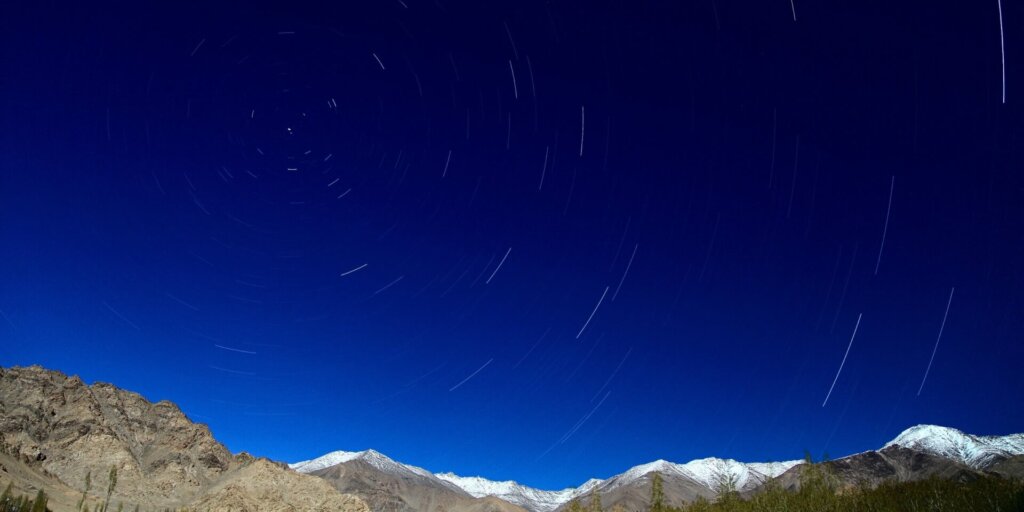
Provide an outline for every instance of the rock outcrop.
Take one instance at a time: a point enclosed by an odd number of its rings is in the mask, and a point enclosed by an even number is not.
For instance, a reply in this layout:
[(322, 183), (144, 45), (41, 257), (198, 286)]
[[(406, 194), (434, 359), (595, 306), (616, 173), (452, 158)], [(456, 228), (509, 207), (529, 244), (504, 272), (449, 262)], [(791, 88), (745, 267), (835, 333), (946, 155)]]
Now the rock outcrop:
[(234, 455), (215, 439), (205, 425), (194, 423), (174, 404), (168, 401), (152, 403), (139, 395), (105, 383), (85, 384), (80, 378), (34, 366), (0, 370), (0, 485), (11, 481), (26, 493), (42, 487), (50, 496), (53, 510), (73, 510), (83, 491), (87, 474), (91, 474), (92, 488), (87, 500), (91, 507), (104, 501), (111, 467), (117, 470), (117, 484), (110, 501), (131, 510), (137, 505), (144, 509), (189, 508), (216, 510), (369, 512), (365, 503), (358, 498), (338, 492), (322, 480), (289, 470), (286, 466), (244, 454)]

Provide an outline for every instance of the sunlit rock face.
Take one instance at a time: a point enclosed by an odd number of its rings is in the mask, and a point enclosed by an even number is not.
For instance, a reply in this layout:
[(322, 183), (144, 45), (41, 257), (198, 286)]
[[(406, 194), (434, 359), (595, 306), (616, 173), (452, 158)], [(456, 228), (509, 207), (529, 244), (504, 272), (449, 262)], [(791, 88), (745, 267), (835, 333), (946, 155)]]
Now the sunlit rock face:
[(36, 367), (0, 369), (0, 442), (5, 473), (19, 489), (42, 488), (51, 496), (51, 508), (58, 511), (74, 509), (88, 474), (92, 475), (92, 491), (85, 501), (90, 504), (105, 493), (112, 467), (118, 475), (110, 501), (146, 508), (174, 508), (204, 504), (216, 511), (215, 503), (245, 504), (248, 510), (302, 509), (359, 512), (368, 509), (360, 499), (338, 493), (323, 481), (290, 471), (286, 467), (244, 454), (234, 455), (212, 437), (207, 426), (191, 422), (174, 403), (163, 401), (153, 403), (138, 394), (105, 383), (85, 384), (80, 378)]

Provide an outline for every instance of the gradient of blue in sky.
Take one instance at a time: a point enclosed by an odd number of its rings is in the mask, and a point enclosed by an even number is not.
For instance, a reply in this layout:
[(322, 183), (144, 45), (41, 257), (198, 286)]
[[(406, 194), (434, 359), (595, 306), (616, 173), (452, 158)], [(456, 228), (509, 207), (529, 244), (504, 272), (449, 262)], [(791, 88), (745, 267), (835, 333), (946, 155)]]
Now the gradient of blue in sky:
[[(915, 423), (937, 423), (984, 435), (1024, 430), (1022, 359), (1024, 230), (1019, 55), (1022, 6), (1005, 6), (1008, 101), (1004, 105), (997, 5), (864, 2), (844, 7), (796, 1), (796, 23), (787, 2), (644, 3), (518, 2), (485, 5), (407, 1), (372, 5), (108, 9), (55, 4), (12, 12), (5, 30), (0, 128), (0, 364), (39, 364), (175, 402), (232, 449), (292, 462), (337, 449), (372, 449), (425, 468), (559, 489), (659, 458), (681, 462), (710, 455), (760, 462), (800, 458), (805, 450), (838, 456), (875, 448)], [(938, 350), (935, 342), (952, 287), (956, 290)], [(841, 374), (835, 379), (859, 314), (863, 317)], [(934, 349), (928, 380), (917, 394)]]

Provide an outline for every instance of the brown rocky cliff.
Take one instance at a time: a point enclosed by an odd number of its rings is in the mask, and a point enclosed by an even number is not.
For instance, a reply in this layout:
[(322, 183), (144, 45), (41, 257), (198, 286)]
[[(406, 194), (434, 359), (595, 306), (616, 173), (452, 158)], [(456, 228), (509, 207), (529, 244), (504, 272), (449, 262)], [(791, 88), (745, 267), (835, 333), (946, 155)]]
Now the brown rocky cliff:
[(92, 474), (92, 495), (103, 496), (110, 467), (117, 467), (118, 481), (112, 501), (152, 508), (178, 507), (200, 501), (210, 505), (210, 491), (223, 489), (228, 481), (250, 506), (268, 510), (265, 501), (289, 497), (297, 499), (293, 493), (279, 492), (273, 486), (305, 488), (315, 496), (303, 501), (313, 508), (291, 508), (295, 510), (360, 510), (365, 504), (338, 493), (318, 480), (247, 455), (234, 456), (214, 438), (205, 425), (193, 423), (171, 401), (150, 402), (140, 395), (105, 383), (86, 384), (78, 377), (34, 366), (0, 369), (0, 450), (31, 471), (51, 478), (69, 489), (82, 489), (87, 472)]

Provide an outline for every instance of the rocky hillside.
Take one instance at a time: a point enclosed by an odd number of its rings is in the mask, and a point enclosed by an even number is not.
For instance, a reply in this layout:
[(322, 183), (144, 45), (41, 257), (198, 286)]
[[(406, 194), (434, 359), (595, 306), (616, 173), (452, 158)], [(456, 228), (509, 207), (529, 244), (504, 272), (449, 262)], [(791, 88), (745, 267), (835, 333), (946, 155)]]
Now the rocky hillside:
[[(982, 473), (961, 463), (930, 454), (900, 447), (894, 446), (877, 451), (870, 451), (823, 463), (837, 480), (837, 484), (841, 487), (865, 485), (874, 486), (887, 481), (905, 482), (922, 480), (933, 476), (941, 478), (957, 480), (967, 480)], [(795, 489), (799, 487), (801, 467), (797, 467), (780, 476), (777, 481), (783, 488)]]
[[(879, 450), (868, 451), (824, 463), (842, 486), (848, 486), (865, 484), (874, 486), (886, 481), (906, 482), (923, 480), (932, 477), (961, 481), (971, 480), (985, 474), (993, 474), (1007, 477), (1024, 478), (1024, 435), (1018, 434), (1003, 436), (975, 436), (950, 428), (931, 425), (919, 425), (906, 430)], [(794, 488), (798, 485), (800, 468), (795, 468), (779, 477), (778, 481), (784, 488)]]
[(350, 512), (367, 512), (369, 507), (357, 497), (340, 493), (322, 480), (290, 471), (286, 466), (243, 454), (234, 455), (213, 438), (207, 426), (191, 422), (171, 401), (150, 402), (140, 395), (104, 383), (86, 384), (79, 377), (35, 367), (0, 369), (0, 487), (10, 482), (27, 495), (42, 487), (51, 497), (51, 507), (56, 511), (73, 510), (83, 491), (87, 473), (92, 475), (92, 488), (86, 503), (93, 507), (105, 497), (110, 468), (117, 468), (117, 482), (111, 501), (131, 510), (138, 504), (144, 509), (189, 507), (216, 510), (306, 510)]
[(373, 450), (358, 452), (333, 452), (317, 459), (291, 464), (295, 470), (322, 478), (341, 492), (354, 494), (367, 502), (373, 511), (404, 512), (527, 512), (523, 508), (497, 497), (475, 497), (453, 484), (440, 478), (426, 470), (415, 466), (399, 463)]

